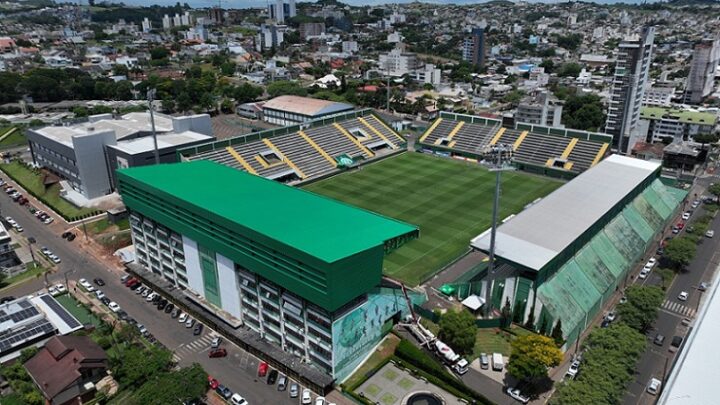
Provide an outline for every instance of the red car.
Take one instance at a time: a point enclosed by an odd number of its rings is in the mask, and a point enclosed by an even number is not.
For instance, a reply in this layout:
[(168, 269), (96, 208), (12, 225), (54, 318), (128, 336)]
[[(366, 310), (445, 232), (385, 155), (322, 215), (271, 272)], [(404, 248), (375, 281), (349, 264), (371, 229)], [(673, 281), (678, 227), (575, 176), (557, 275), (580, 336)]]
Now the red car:
[(227, 356), (227, 352), (226, 349), (222, 348), (215, 348), (217, 349), (212, 349), (208, 354), (210, 358), (218, 358)]
[(683, 229), (685, 224), (681, 222), (680, 221), (677, 225), (678, 228), (682, 230)]
[(125, 285), (128, 287), (131, 287), (139, 283), (140, 282), (139, 280), (135, 278), (131, 278), (131, 279), (127, 281)]
[(267, 363), (263, 361), (262, 363), (261, 361), (258, 367), (258, 376), (261, 377), (265, 377), (268, 371), (269, 365), (268, 367), (268, 363)]
[(211, 376), (208, 376), (208, 380), (210, 388), (214, 390), (219, 386), (219, 382)]

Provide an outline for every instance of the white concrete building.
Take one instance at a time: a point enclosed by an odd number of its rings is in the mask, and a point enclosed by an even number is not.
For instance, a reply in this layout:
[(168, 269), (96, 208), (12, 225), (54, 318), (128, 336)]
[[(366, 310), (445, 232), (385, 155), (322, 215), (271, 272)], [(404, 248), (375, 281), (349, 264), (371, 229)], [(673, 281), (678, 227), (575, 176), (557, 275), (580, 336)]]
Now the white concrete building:
[(695, 44), (689, 74), (686, 83), (686, 87), (684, 97), (684, 102), (688, 104), (697, 104), (701, 103), (703, 99), (711, 94), (714, 89), (714, 81), (718, 64), (720, 60), (720, 38), (716, 38), (710, 39), (706, 39)]
[(417, 66), (417, 59), (415, 53), (405, 53), (401, 48), (396, 48), (385, 54), (381, 54), (379, 57), (379, 66), (382, 71), (394, 77), (399, 77), (415, 71)]

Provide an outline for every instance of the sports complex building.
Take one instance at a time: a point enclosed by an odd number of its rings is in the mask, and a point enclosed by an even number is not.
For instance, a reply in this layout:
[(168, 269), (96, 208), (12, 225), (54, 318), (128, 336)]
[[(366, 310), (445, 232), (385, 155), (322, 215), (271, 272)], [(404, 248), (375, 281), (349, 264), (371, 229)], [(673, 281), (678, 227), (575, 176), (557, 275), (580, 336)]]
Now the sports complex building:
[(417, 227), (213, 162), (201, 161), (133, 168), (118, 171), (119, 188), (130, 214), (131, 229), (138, 262), (148, 270), (162, 276), (230, 325), (248, 327), (267, 340), (323, 370), (338, 380), (344, 379), (370, 352), (379, 341), (408, 310), (408, 302), (399, 287), (381, 285), (383, 256), (419, 234)]
[[(507, 300), (520, 315), (520, 322), (525, 322), (532, 312), (536, 329), (550, 331), (558, 320), (562, 321), (563, 334), (568, 344), (573, 343), (618, 288), (624, 288), (629, 272), (652, 244), (658, 242), (662, 232), (686, 195), (685, 191), (665, 186), (659, 179), (661, 164), (617, 155), (612, 155), (498, 227), (496, 237), (496, 258), (500, 264), (482, 285), (483, 292), (490, 284), (493, 308), (501, 308)], [(490, 230), (472, 240), (472, 247), (485, 252), (489, 252)]]

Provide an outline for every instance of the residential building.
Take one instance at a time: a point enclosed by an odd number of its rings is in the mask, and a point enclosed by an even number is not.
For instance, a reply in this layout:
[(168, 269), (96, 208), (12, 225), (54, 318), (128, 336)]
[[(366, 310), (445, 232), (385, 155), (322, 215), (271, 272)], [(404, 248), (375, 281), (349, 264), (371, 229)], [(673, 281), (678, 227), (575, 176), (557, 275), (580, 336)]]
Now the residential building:
[(348, 54), (356, 53), (360, 50), (359, 49), (357, 41), (343, 41), (342, 46), (342, 52)]
[(47, 404), (58, 405), (71, 405), (84, 403), (92, 400), (97, 392), (96, 385), (99, 381), (106, 377), (109, 366), (108, 357), (102, 348), (88, 336), (56, 336), (49, 340), (41, 350), (24, 364), (26, 370), (45, 399)]
[(520, 122), (553, 127), (562, 127), (561, 121), (563, 105), (562, 101), (558, 99), (551, 93), (546, 91), (537, 92), (526, 97), (519, 103), (515, 116), (515, 121)]
[(164, 31), (165, 30), (169, 30), (171, 27), (172, 29), (172, 19), (166, 14), (165, 14), (162, 19), (162, 23)]
[(180, 15), (176, 13), (172, 20), (173, 24), (173, 26), (177, 27), (182, 25), (182, 18)]
[(32, 347), (42, 347), (49, 339), (57, 334), (64, 335), (69, 334), (83, 328), (82, 324), (51, 296), (47, 294), (43, 294), (30, 298), (29, 296), (21, 297), (9, 302), (0, 304), (0, 352), (0, 363), (4, 364), (19, 357), (22, 350)]
[(700, 134), (709, 134), (714, 132), (718, 121), (717, 115), (709, 112), (703, 112), (656, 107), (643, 107), (641, 111), (641, 119), (648, 122), (648, 129), (646, 138), (648, 142), (662, 142), (664, 138), (672, 138), (674, 142), (693, 140), (694, 136)]
[(279, 96), (264, 103), (262, 107), (263, 113), (263, 120), (276, 125), (285, 126), (298, 124), (338, 114), (344, 112), (351, 111), (354, 107), (348, 104), (317, 99), (295, 96)]
[(695, 44), (686, 86), (684, 97), (684, 102), (688, 104), (697, 104), (701, 103), (703, 99), (712, 93), (714, 89), (714, 80), (720, 57), (720, 38), (716, 37), (712, 39), (705, 39)]
[(430, 84), (434, 86), (437, 86), (441, 84), (441, 76), (442, 71), (433, 64), (425, 64), (424, 68), (416, 70), (414, 73), (416, 81), (426, 84)]
[(276, 48), (284, 42), (284, 34), (288, 26), (280, 25), (267, 25), (263, 24), (260, 31), (256, 37), (256, 50), (259, 52), (270, 49), (274, 47)]
[(408, 74), (416, 70), (417, 64), (417, 56), (413, 53), (404, 52), (403, 47), (397, 47), (385, 54), (380, 54), (378, 64), (381, 71), (389, 75), (389, 76), (398, 77)]
[(183, 288), (188, 298), (229, 327), (237, 329), (242, 325), (271, 346), (291, 354), (342, 382), (372, 350), (388, 330), (409, 311), (400, 287), (382, 280), (382, 262), (385, 253), (418, 236), (419, 228), (211, 161), (200, 160), (189, 162), (119, 170), (120, 191), (129, 212), (133, 242), (137, 252), (138, 274), (151, 273)]
[(291, 18), (296, 16), (296, 7), (295, 0), (291, 0), (287, 3), (283, 0), (276, 0), (274, 4), (273, 3), (269, 4), (268, 9), (270, 17), (275, 20), (279, 24), (283, 24), (286, 18)]
[(142, 31), (145, 33), (147, 33), (151, 31), (152, 29), (152, 24), (150, 20), (146, 17), (145, 17), (142, 22)]
[(485, 63), (485, 55), (486, 51), (485, 46), (485, 36), (484, 32), (485, 26), (473, 28), (469, 36), (464, 39), (463, 46), (463, 60), (464, 60), (478, 67), (483, 67)]
[[(50, 126), (26, 130), (33, 162), (37, 165), (57, 175), (65, 181), (68, 187), (64, 191), (67, 197), (80, 201), (93, 199), (111, 193), (115, 188), (113, 182), (115, 168), (121, 167), (154, 163), (154, 159), (147, 151), (147, 141), (140, 143), (137, 139), (151, 136), (152, 130), (149, 113), (129, 113), (116, 119), (110, 114), (90, 116), (88, 122), (67, 126)], [(175, 117), (154, 113), (155, 130), (158, 134), (158, 146), (162, 148), (162, 161), (169, 162), (175, 161), (174, 149), (199, 142), (209, 141), (213, 139), (209, 116), (205, 114), (199, 115)], [(129, 158), (126, 154), (135, 154), (135, 158)], [(117, 144), (117, 148), (109, 147)], [(119, 156), (110, 160), (111, 156)], [(169, 135), (177, 136), (164, 138)]]
[(672, 103), (672, 100), (675, 94), (675, 90), (674, 86), (657, 86), (653, 85), (653, 86), (646, 88), (643, 97), (642, 104), (643, 106), (664, 107), (670, 107)]
[(622, 154), (629, 153), (633, 143), (631, 139), (639, 140), (638, 125), (644, 91), (648, 78), (649, 69), (652, 57), (652, 51), (654, 36), (654, 27), (643, 27), (640, 34), (635, 34), (620, 42), (618, 49), (618, 54), (611, 92), (609, 109), (605, 129), (606, 133), (613, 135), (613, 149)]
[(15, 42), (12, 38), (8, 37), (0, 37), (0, 54), (3, 54), (14, 53), (17, 47)]
[(218, 7), (214, 7), (209, 10), (209, 16), (212, 21), (216, 24), (223, 24), (224, 20), (224, 11), (222, 8)]
[(316, 23), (318, 22), (312, 22), (310, 23), (304, 23), (300, 24), (299, 29), (299, 34), (302, 39), (307, 39), (308, 37), (319, 36), (325, 33), (325, 22)]
[(181, 17), (181, 25), (184, 26), (190, 26), (193, 24), (193, 20), (192, 17), (188, 11), (186, 11)]

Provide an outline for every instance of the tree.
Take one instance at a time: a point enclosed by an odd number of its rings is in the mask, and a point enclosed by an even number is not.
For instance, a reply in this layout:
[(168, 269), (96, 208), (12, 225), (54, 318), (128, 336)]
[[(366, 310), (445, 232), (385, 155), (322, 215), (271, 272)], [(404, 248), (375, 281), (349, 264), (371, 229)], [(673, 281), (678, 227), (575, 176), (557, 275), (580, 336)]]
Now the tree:
[(553, 72), (555, 66), (554, 62), (550, 59), (545, 59), (540, 63), (539, 67), (543, 67), (545, 71), (545, 73), (549, 73), (548, 74)]
[(120, 359), (114, 360), (112, 366), (115, 378), (122, 385), (133, 387), (140, 387), (144, 383), (159, 373), (168, 369), (171, 364), (172, 356), (171, 352), (163, 349), (153, 348), (148, 349), (138, 346), (129, 346), (122, 351), (122, 355)]
[(551, 338), (539, 335), (532, 334), (517, 338), (511, 344), (511, 353), (507, 368), (508, 373), (519, 380), (531, 382), (547, 376), (548, 368), (559, 365), (562, 360), (562, 353)]
[(113, 74), (117, 76), (127, 76), (129, 72), (127, 66), (120, 64), (115, 64), (113, 67)]
[(254, 86), (247, 83), (243, 83), (243, 84), (235, 88), (233, 92), (233, 96), (238, 103), (245, 103), (253, 101), (262, 95), (263, 91), (260, 87)]
[(696, 243), (691, 239), (685, 236), (677, 237), (668, 241), (665, 247), (665, 256), (678, 268), (682, 268), (688, 265), (694, 257), (696, 253)]
[(563, 336), (561, 319), (558, 319), (558, 320), (553, 329), (551, 333), (551, 337), (555, 340), (555, 342), (558, 346), (562, 345), (562, 344), (564, 340)]
[(176, 105), (174, 100), (169, 97), (167, 97), (162, 99), (162, 107), (163, 111), (170, 113), (174, 112), (175, 110)]
[(582, 130), (596, 130), (602, 126), (605, 120), (604, 106), (602, 104), (602, 100), (595, 94), (581, 96), (573, 95), (568, 96), (563, 107), (562, 121), (567, 127)]
[(702, 134), (694, 135), (693, 138), (696, 142), (701, 143), (703, 149), (705, 144), (712, 144), (717, 143), (720, 138), (719, 134), (713, 133), (710, 133), (706, 134)]
[(162, 47), (155, 47), (150, 50), (151, 59), (154, 60), (159, 60), (167, 58), (169, 56), (169, 52), (166, 48)]
[(188, 94), (187, 92), (182, 92), (178, 97), (176, 102), (177, 108), (180, 112), (185, 112), (189, 110), (192, 106), (192, 100)]
[(506, 298), (506, 302), (501, 311), (501, 327), (507, 327), (511, 325), (513, 315), (512, 310), (510, 304), (509, 298)]
[(475, 324), (475, 317), (469, 312), (464, 309), (459, 311), (448, 311), (442, 316), (439, 323), (440, 329), (439, 334), (439, 338), (451, 347), (457, 352), (461, 354), (471, 353), (475, 344), (477, 328)]
[(626, 289), (625, 294), (627, 298), (627, 302), (619, 307), (618, 311), (621, 322), (641, 332), (647, 331), (656, 319), (657, 315), (657, 311), (664, 299), (664, 294), (661, 288), (654, 286), (631, 286)]
[(160, 404), (189, 403), (189, 400), (202, 397), (206, 390), (207, 382), (207, 373), (196, 363), (189, 367), (180, 369), (180, 370), (163, 373), (156, 379), (145, 383), (133, 394), (133, 399), (139, 404)]
[(720, 198), (720, 183), (715, 183), (708, 188), (708, 192), (715, 196), (717, 201), (718, 198)]
[(576, 63), (564, 63), (560, 68), (556, 74), (560, 77), (574, 77), (578, 76), (582, 69), (580, 65)]
[(283, 95), (287, 95), (306, 96), (308, 91), (297, 83), (292, 81), (277, 81), (272, 83), (267, 86), (267, 92), (271, 97), (275, 97)]

